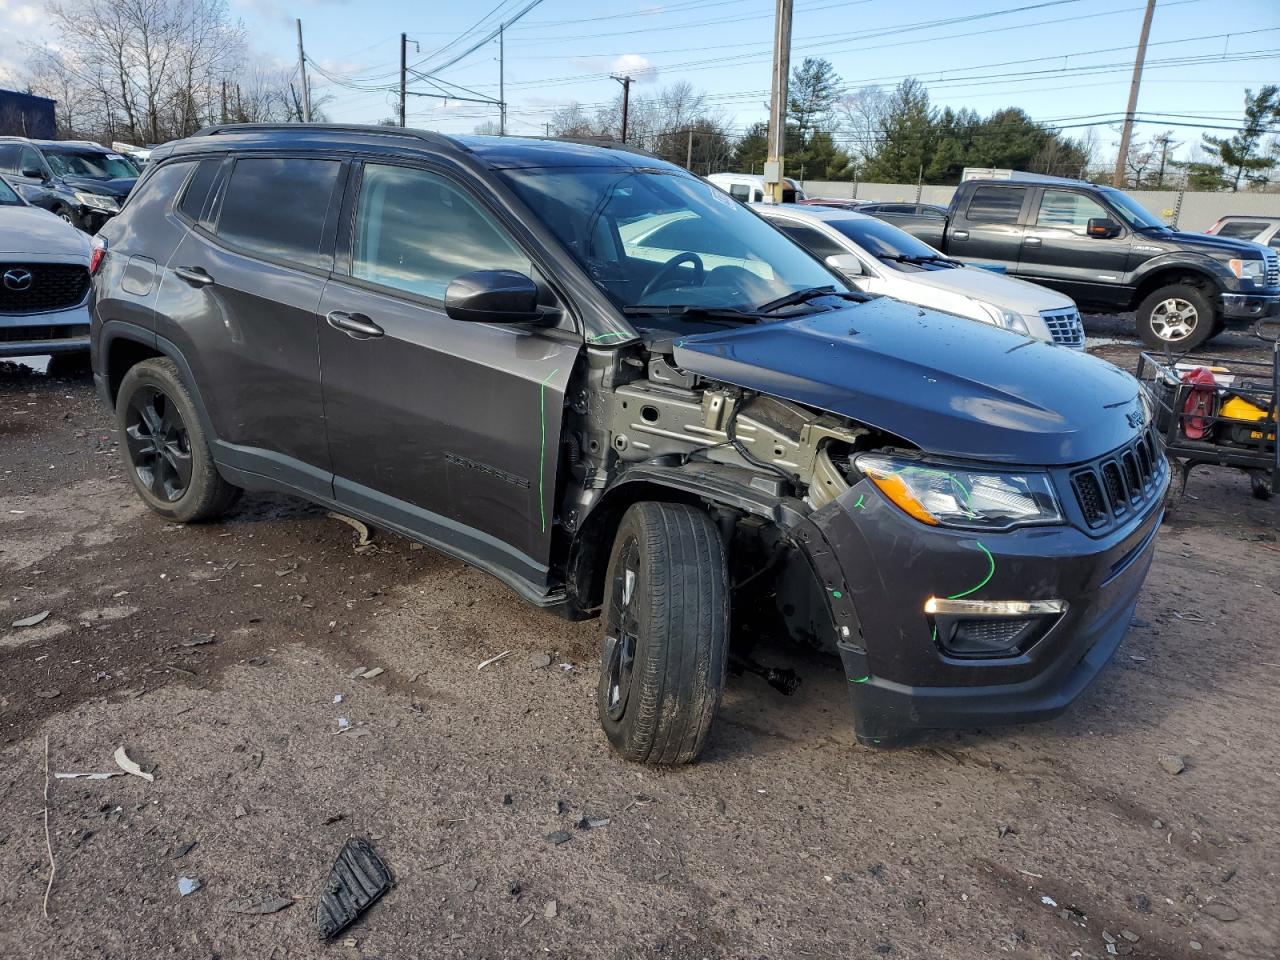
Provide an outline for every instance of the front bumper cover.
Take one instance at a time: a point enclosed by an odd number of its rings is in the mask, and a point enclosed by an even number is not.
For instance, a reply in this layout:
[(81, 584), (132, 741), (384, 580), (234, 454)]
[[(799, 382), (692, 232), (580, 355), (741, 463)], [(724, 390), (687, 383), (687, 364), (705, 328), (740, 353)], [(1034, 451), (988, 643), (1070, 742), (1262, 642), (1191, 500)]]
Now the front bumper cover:
[(1280, 315), (1280, 295), (1259, 293), (1222, 293), (1220, 297), (1224, 319), (1256, 319)]
[(0, 315), (0, 358), (49, 355), (81, 352), (90, 350), (90, 317), (86, 302), (75, 307), (48, 313)]
[[(926, 526), (906, 517), (863, 480), (797, 530), (797, 536), (825, 591), (853, 704), (858, 741), (887, 747), (912, 742), (930, 730), (1010, 724), (1046, 719), (1063, 711), (1104, 668), (1124, 636), (1151, 561), (1169, 475), (1167, 468), (1144, 512), (1125, 525), (1102, 536), (1091, 536), (1071, 526), (1030, 527), (989, 534)], [(923, 608), (928, 599), (965, 590), (982, 581), (969, 600), (1066, 600), (1068, 610), (1030, 646), (1015, 655), (979, 659), (951, 657), (940, 645)]]

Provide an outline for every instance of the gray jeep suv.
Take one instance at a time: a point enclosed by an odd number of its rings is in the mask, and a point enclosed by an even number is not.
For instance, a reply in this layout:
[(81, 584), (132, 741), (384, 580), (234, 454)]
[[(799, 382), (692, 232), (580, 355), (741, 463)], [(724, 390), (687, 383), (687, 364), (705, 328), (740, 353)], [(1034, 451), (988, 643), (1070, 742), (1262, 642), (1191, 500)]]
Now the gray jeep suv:
[(598, 712), (608, 739), (627, 759), (686, 763), (701, 751), (720, 701), (731, 644), (752, 633), (786, 634), (838, 657), (848, 678), (856, 733), (865, 744), (903, 743), (929, 729), (1045, 718), (1062, 710), (1099, 673), (1123, 637), (1152, 555), (1169, 473), (1135, 380), (1110, 365), (1004, 331), (848, 290), (838, 277), (746, 207), (682, 169), (628, 149), (519, 138), (449, 137), (401, 129), (290, 125), (218, 127), (159, 149), (121, 214), (103, 229), (108, 251), (94, 282), (92, 346), (98, 390), (117, 418), (131, 482), (151, 509), (177, 522), (208, 520), (228, 509), (242, 489), (286, 491), (396, 531), (481, 567), (533, 602), (573, 618), (602, 618)]

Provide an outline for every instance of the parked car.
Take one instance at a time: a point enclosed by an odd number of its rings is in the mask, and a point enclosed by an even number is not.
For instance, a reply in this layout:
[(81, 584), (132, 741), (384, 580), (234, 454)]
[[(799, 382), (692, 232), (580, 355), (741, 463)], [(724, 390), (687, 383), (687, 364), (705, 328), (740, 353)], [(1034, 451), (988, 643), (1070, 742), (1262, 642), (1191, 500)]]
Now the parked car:
[(1053, 290), (964, 265), (944, 256), (918, 239), (891, 224), (859, 212), (787, 205), (762, 206), (758, 212), (800, 245), (838, 271), (855, 288), (989, 324), (1040, 340), (1084, 350), (1085, 338), (1079, 312), (1070, 298)]
[(867, 202), (854, 199), (842, 198), (808, 198), (795, 201), (801, 206), (816, 206), (851, 210), (860, 208)]
[(127, 158), (97, 144), (85, 141), (46, 141), (15, 137), (0, 137), (0, 171), (27, 201), (52, 212), (87, 233), (96, 233), (107, 220), (117, 214), (138, 176), (138, 170)]
[(934, 245), (942, 241), (943, 227), (947, 213), (947, 207), (927, 203), (873, 202), (859, 207), (859, 212), (874, 216), (901, 227), (912, 226), (912, 232), (927, 243)]
[(1241, 240), (1173, 230), (1121, 191), (1080, 181), (1016, 173), (1006, 180), (969, 179), (957, 186), (938, 240), (936, 226), (903, 223), (904, 228), (952, 257), (968, 263), (1004, 265), (1008, 273), (1060, 291), (1072, 297), (1083, 309), (1107, 313), (1134, 311), (1137, 331), (1147, 345), (1189, 350), (1208, 340), (1233, 320), (1251, 320), (1280, 313), (1280, 262), (1275, 251)]
[(1124, 635), (1150, 561), (1168, 477), (1136, 380), (1107, 363), (979, 324), (858, 292), (744, 205), (679, 167), (634, 151), (515, 137), (448, 137), (398, 128), (292, 125), (219, 127), (156, 149), (134, 197), (102, 233), (108, 248), (93, 287), (93, 369), (99, 392), (116, 416), (127, 475), (148, 507), (176, 523), (215, 519), (246, 489), (290, 492), (420, 541), (489, 571), (526, 598), (570, 618), (602, 618), (598, 713), (607, 738), (624, 758), (663, 763), (691, 761), (703, 747), (723, 690), (732, 617), (838, 655), (849, 680), (856, 734), (868, 744), (901, 743), (932, 728), (1033, 720), (1061, 712), (1103, 668)]
[(1246, 240), (1280, 250), (1280, 216), (1238, 215), (1228, 215), (1218, 219), (1206, 233), (1210, 235)]
[(92, 253), (90, 238), (48, 212), (27, 204), (4, 178), (0, 176), (0, 358), (85, 352), (89, 347), (89, 318), (88, 302)]
[[(728, 193), (739, 201), (747, 203), (764, 203), (765, 179), (759, 175), (724, 173), (708, 175), (707, 181)], [(786, 185), (784, 192), (785, 202), (796, 202), (805, 200), (805, 193), (798, 182), (791, 178), (784, 178)]]

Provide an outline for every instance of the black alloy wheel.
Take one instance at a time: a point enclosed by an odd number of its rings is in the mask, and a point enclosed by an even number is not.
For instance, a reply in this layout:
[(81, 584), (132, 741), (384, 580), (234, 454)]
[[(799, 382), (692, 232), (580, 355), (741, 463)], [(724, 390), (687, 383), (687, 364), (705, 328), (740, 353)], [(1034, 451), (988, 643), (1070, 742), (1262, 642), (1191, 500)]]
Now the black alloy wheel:
[(132, 393), (126, 411), (126, 440), (131, 464), (140, 482), (157, 499), (171, 503), (180, 500), (190, 486), (192, 474), (192, 458), (188, 430), (175, 404), (165, 393), (153, 387), (145, 386)]

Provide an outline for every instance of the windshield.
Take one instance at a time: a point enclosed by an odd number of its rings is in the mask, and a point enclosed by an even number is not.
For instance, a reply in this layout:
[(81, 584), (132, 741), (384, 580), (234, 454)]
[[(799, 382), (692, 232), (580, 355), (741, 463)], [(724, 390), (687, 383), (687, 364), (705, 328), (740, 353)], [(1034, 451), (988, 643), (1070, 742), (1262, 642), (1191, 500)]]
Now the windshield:
[(1123, 192), (1112, 188), (1102, 188), (1100, 192), (1117, 210), (1129, 226), (1136, 228), (1168, 228), (1165, 223)]
[(43, 151), (48, 164), (55, 174), (61, 176), (79, 176), (97, 179), (136, 178), (139, 171), (126, 159), (120, 155), (95, 151), (81, 150), (77, 151), (46, 147)]
[(827, 224), (852, 240), (871, 255), (883, 260), (889, 260), (892, 267), (898, 260), (907, 259), (925, 260), (942, 257), (939, 252), (907, 232), (887, 222), (869, 217), (851, 218), (827, 220)]
[(579, 168), (510, 169), (501, 174), (617, 306), (632, 313), (647, 306), (756, 310), (783, 297), (819, 286), (845, 292), (848, 288), (806, 252), (723, 191), (691, 176), (654, 170), (588, 169)]
[(2, 178), (0, 178), (0, 205), (24, 205), (23, 202), (9, 184)]

